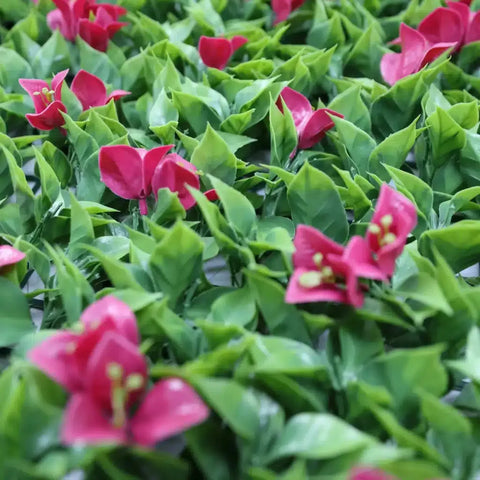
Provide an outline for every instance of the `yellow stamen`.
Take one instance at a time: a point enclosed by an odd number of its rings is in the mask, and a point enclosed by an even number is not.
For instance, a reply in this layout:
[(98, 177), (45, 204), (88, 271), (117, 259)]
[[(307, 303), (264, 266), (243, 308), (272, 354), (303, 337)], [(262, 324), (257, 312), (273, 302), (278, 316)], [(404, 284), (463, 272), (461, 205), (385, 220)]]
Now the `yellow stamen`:
[(318, 252), (313, 255), (313, 261), (317, 267), (320, 267), (324, 257), (322, 253)]
[(393, 216), (390, 214), (386, 214), (388, 215), (383, 216), (380, 220), (381, 225), (386, 229), (387, 229), (392, 225), (393, 221)]
[(125, 386), (128, 392), (129, 391), (138, 390), (142, 388), (144, 385), (144, 377), (140, 374), (130, 374), (126, 379)]
[(301, 286), (305, 288), (313, 288), (318, 286), (321, 285), (322, 281), (322, 273), (314, 271), (309, 271), (311, 272), (306, 272), (301, 275), (298, 280), (298, 281), (300, 285)]

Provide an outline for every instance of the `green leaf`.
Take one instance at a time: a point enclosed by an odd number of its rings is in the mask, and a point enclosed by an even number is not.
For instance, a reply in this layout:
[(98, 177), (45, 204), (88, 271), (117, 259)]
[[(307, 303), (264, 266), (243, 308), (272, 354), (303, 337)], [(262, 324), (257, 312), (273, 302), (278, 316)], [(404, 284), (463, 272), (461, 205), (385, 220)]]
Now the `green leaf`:
[(199, 169), (203, 172), (214, 176), (226, 183), (232, 185), (235, 179), (237, 159), (221, 136), (208, 124), (205, 134), (200, 143), (194, 150), (190, 161)]
[(2, 307), (0, 310), (0, 347), (6, 347), (14, 344), (23, 338), (23, 336), (34, 331), (34, 327), (30, 317), (29, 307), (26, 298), (18, 286), (4, 278), (0, 278), (0, 300)]
[(308, 459), (322, 459), (335, 458), (344, 454), (364, 449), (375, 444), (374, 438), (369, 436), (340, 419), (330, 414), (300, 413), (290, 419), (275, 445), (274, 445), (270, 454), (272, 460), (292, 455)]
[(220, 180), (210, 175), (208, 177), (213, 187), (216, 191), (222, 204), (226, 217), (230, 224), (240, 233), (246, 237), (250, 236), (257, 222), (256, 212), (252, 205), (245, 196), (235, 189), (227, 185)]
[(287, 195), (292, 214), (292, 218), (296, 224), (305, 224), (313, 226), (329, 237), (338, 242), (342, 242), (346, 239), (348, 232), (348, 224), (345, 210), (342, 204), (340, 196), (333, 182), (328, 175), (313, 167), (306, 161), (302, 168), (289, 185)]
[(348, 157), (352, 170), (361, 175), (365, 176), (369, 167), (369, 159), (376, 146), (375, 142), (366, 132), (347, 120), (338, 117), (332, 116), (332, 118), (335, 124), (341, 143), (348, 153)]
[(288, 163), (290, 154), (295, 151), (298, 141), (297, 134), (293, 118), (291, 112), (286, 106), (282, 97), (283, 114), (271, 98), (269, 118), (270, 122), (270, 132), (271, 154), (270, 164), (283, 167)]
[[(455, 273), (457, 273), (466, 268), (478, 262), (480, 254), (480, 225), (478, 221), (474, 220), (462, 220), (454, 224), (440, 230), (429, 230), (423, 233), (419, 240), (419, 251), (423, 255), (433, 259), (433, 249), (435, 248), (443, 256)], [(461, 244), (461, 248), (457, 247)]]
[(202, 255), (204, 246), (199, 236), (195, 233), (182, 222), (177, 222), (164, 238), (157, 246), (151, 256), (149, 264), (156, 286), (169, 297), (171, 305), (175, 305), (189, 285), (200, 275), (202, 263)]
[(192, 382), (200, 393), (211, 407), (217, 412), (225, 423), (239, 436), (251, 440), (257, 434), (260, 427), (260, 420), (257, 402), (252, 390), (247, 389), (237, 382), (233, 380), (216, 378), (205, 378), (201, 379), (193, 379)]
[(251, 290), (255, 295), (257, 304), (261, 312), (270, 334), (294, 339), (309, 344), (310, 340), (305, 324), (304, 320), (294, 305), (284, 303), (285, 292), (282, 286), (274, 280), (265, 277), (258, 273), (249, 271), (245, 272)]

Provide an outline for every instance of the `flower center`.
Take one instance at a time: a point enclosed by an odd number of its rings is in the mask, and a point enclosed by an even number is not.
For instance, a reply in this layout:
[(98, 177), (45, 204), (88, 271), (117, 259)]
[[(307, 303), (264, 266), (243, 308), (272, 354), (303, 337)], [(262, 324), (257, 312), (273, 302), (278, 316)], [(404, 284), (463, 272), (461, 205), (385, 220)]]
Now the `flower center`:
[(390, 228), (393, 222), (393, 217), (391, 214), (387, 214), (380, 219), (380, 224), (372, 223), (368, 226), (368, 231), (376, 236), (378, 243), (380, 247), (393, 243), (397, 238), (394, 233), (390, 232)]
[(313, 270), (308, 272), (303, 273), (298, 280), (299, 284), (304, 288), (314, 288), (326, 283), (335, 283), (336, 281), (335, 275), (331, 267), (326, 265), (322, 267), (322, 263), (324, 259), (324, 255), (320, 252), (316, 252), (312, 257), (313, 261), (318, 268), (318, 271)]
[(137, 373), (129, 375), (124, 379), (124, 372), (122, 366), (116, 362), (112, 362), (107, 365), (107, 375), (111, 382), (112, 386), (111, 395), (112, 423), (115, 428), (121, 428), (125, 427), (127, 420), (127, 413), (126, 408), (129, 395), (134, 391), (143, 388), (144, 384), (144, 380), (143, 376)]
[(55, 99), (55, 92), (54, 90), (50, 90), (46, 87), (43, 87), (41, 91), (36, 91), (32, 94), (38, 96), (40, 96), (45, 106), (47, 106), (52, 103)]

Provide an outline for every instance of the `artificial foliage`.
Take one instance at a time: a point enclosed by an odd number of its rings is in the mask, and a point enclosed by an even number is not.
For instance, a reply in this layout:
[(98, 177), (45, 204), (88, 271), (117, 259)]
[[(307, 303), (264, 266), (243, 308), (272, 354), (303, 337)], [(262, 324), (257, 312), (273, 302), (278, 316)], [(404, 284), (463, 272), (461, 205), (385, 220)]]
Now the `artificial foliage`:
[(480, 26), (479, 1), (387, 0), (1, 0), (0, 15), (0, 478), (8, 480), (478, 480), (480, 473), (480, 161)]

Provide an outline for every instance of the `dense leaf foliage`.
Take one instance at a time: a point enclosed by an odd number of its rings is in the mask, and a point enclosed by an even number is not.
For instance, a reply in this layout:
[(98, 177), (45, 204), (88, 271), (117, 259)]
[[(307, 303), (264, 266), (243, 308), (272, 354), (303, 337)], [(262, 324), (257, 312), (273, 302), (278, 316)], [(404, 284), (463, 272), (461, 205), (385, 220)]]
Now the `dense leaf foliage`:
[(111, 0), (0, 0), (0, 478), (11, 480), (247, 479), (252, 480), (476, 480), (480, 472), (480, 162), (479, 103), (480, 3), (427, 0)]

